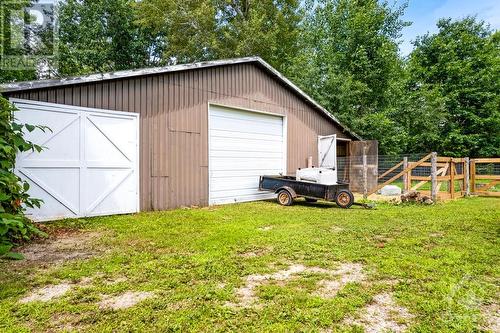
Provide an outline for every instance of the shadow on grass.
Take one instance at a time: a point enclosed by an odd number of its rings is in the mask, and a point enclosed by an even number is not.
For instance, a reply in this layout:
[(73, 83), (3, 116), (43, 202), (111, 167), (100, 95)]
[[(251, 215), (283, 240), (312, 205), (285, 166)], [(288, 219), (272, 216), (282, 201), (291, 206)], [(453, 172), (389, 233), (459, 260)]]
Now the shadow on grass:
[[(293, 203), (293, 206), (297, 206), (315, 208), (322, 208), (322, 209), (327, 208), (331, 208), (342, 209), (335, 204), (335, 203), (331, 202), (318, 200), (317, 202), (312, 203), (306, 202), (304, 199), (300, 198), (299, 199), (295, 199)], [(264, 201), (268, 202), (273, 203), (277, 205), (279, 205), (279, 204), (276, 199), (269, 199)]]

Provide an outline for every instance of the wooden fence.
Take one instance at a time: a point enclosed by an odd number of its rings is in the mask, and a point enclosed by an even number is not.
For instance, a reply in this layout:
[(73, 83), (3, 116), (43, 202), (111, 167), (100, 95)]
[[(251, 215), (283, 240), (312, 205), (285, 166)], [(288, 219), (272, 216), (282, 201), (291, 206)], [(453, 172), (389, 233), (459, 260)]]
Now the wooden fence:
[[(500, 197), (500, 191), (493, 191), (499, 183), (500, 185), (500, 174), (497, 170), (500, 170), (500, 158), (479, 158), (475, 159), (471, 159), (470, 162), (471, 177), (470, 181), (470, 185), (473, 193), (480, 196), (489, 196)], [(493, 172), (496, 170), (498, 172)]]
[(412, 190), (417, 190), (423, 195), (428, 195), (433, 201), (453, 199), (472, 194), (484, 196), (493, 196), (500, 197), (500, 189), (495, 188), (500, 182), (500, 158), (483, 158), (475, 159), (446, 157), (438, 156), (437, 153), (431, 153), (414, 162), (409, 162), (406, 157), (378, 176), (379, 182), (386, 177), (391, 177), (387, 180), (382, 182), (365, 193), (365, 197), (378, 191), (387, 185), (397, 182), (402, 187), (404, 192)]

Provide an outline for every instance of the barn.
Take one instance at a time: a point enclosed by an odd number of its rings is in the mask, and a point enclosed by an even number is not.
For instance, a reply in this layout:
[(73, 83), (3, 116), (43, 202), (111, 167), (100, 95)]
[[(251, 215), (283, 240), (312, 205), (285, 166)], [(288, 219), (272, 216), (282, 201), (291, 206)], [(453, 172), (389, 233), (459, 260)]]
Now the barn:
[(308, 162), (317, 165), (320, 160), (335, 164), (336, 157), (346, 155), (348, 142), (359, 138), (316, 102), (258, 56), (242, 58), (100, 74), (63, 79), (15, 83), (1, 86), (2, 94), (10, 99), (20, 111), (15, 115), (21, 122), (48, 126), (52, 131), (27, 133), (29, 139), (47, 148), (40, 153), (26, 153), (18, 156), (16, 172), (31, 184), (31, 194), (45, 201), (41, 209), (30, 212), (36, 220), (128, 213), (140, 211), (161, 210), (184, 206), (203, 206), (266, 199), (271, 194), (258, 191), (259, 174), (293, 174), (297, 168), (307, 166)]

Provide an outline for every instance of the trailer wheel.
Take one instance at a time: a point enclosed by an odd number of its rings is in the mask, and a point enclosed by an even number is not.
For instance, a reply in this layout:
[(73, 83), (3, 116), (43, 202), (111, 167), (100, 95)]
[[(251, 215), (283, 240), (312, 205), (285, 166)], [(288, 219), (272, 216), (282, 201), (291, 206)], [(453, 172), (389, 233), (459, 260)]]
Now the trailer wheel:
[(313, 198), (306, 197), (305, 200), (306, 202), (310, 203), (314, 203), (318, 201), (317, 199)]
[(284, 206), (288, 206), (292, 205), (293, 202), (293, 198), (289, 191), (285, 190), (282, 190), (278, 192), (278, 194), (277, 199), (278, 203)]
[(350, 191), (346, 190), (342, 190), (337, 193), (335, 200), (335, 201), (338, 206), (342, 208), (350, 208), (354, 202), (354, 198), (353, 194)]

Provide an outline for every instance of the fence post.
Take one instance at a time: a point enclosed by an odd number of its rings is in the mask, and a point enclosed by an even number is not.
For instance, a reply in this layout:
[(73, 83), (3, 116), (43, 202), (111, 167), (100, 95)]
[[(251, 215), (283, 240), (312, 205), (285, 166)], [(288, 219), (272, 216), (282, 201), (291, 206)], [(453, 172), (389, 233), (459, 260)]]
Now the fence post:
[(432, 152), (431, 157), (431, 196), (433, 203), (437, 202), (437, 154), (436, 152)]
[(469, 157), (465, 157), (464, 160), (464, 182), (465, 194), (466, 196), (470, 196), (470, 176), (469, 161)]
[(456, 165), (453, 159), (453, 157), (450, 162), (450, 169), (449, 167), (450, 173), (450, 184), (449, 188), (450, 196), (451, 199), (454, 199), (455, 195), (455, 173)]
[(470, 190), (473, 195), (476, 190), (476, 186), (475, 182), (476, 178), (476, 164), (474, 159), (473, 159), (471, 160), (470, 161), (470, 180), (471, 178), (470, 185)]
[(363, 198), (366, 199), (367, 199), (368, 195), (368, 183), (367, 185), (368, 177), (368, 171), (367, 160), (367, 156), (366, 151), (367, 153), (367, 149), (366, 144), (363, 148), (363, 192)]
[[(408, 183), (408, 173), (405, 173), (403, 176), (403, 192), (406, 193), (410, 190), (410, 187)], [(405, 170), (408, 166), (408, 157), (405, 156), (403, 159), (403, 170)], [(410, 170), (409, 172), (411, 172)]]

